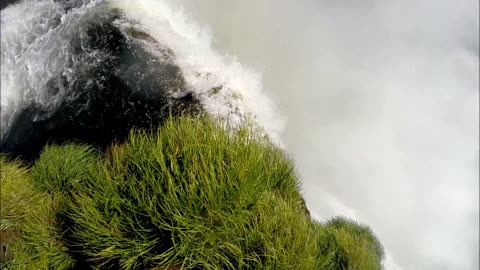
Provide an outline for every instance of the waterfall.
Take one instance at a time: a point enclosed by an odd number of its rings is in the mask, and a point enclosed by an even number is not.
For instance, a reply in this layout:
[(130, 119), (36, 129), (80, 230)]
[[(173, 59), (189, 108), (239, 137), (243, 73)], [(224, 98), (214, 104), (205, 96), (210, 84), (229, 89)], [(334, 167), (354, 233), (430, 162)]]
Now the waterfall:
[(466, 0), (461, 2), (424, 0), (389, 1), (371, 0), (362, 2), (314, 0), (285, 1), (155, 0), (26, 0), (5, 7), (10, 1), (2, 2), (1, 21), (1, 125), (2, 151), (16, 151), (24, 155), (35, 155), (47, 141), (74, 138), (104, 145), (127, 134), (130, 127), (153, 125), (172, 109), (182, 111), (201, 110), (235, 124), (249, 122), (290, 153), (303, 180), (303, 188), (308, 207), (315, 218), (324, 220), (336, 215), (345, 215), (370, 225), (387, 249), (386, 269), (478, 269), (479, 257), (479, 130), (479, 50), (478, 1)]

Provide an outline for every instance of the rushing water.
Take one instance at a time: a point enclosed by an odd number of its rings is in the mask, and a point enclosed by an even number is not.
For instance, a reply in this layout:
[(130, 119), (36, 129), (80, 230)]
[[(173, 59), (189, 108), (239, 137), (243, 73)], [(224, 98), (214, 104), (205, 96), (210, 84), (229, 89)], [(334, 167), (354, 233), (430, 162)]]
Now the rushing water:
[(251, 121), (291, 153), (304, 180), (304, 192), (311, 212), (320, 220), (339, 214), (350, 216), (370, 225), (379, 236), (389, 253), (386, 269), (478, 269), (478, 115), (479, 111), (478, 98), (478, 1), (466, 0), (460, 2), (423, 0), (419, 1), (302, 1), (142, 0), (64, 0), (31, 0), (18, 3), (1, 10), (1, 122), (2, 150), (33, 158), (45, 142), (75, 139), (104, 146), (113, 140), (122, 139), (131, 127), (148, 127), (158, 125), (169, 112), (180, 113), (202, 110), (235, 123)]

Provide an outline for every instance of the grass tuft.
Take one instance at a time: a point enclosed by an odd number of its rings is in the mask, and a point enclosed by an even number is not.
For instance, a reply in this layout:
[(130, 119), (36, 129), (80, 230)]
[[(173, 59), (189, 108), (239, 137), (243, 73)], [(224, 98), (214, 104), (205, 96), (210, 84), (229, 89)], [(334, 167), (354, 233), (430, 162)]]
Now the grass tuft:
[(6, 157), (0, 156), (1, 200), (1, 219), (0, 228), (3, 235), (9, 234), (1, 239), (2, 249), (2, 269), (60, 269), (70, 269), (74, 262), (67, 252), (66, 248), (61, 241), (61, 234), (58, 230), (56, 215), (60, 206), (58, 200), (39, 190), (35, 186), (28, 169), (19, 161), (7, 162)]
[(335, 217), (327, 222), (325, 226), (327, 230), (334, 234), (339, 243), (345, 251), (347, 256), (349, 269), (372, 269), (370, 270), (382, 269), (382, 262), (384, 258), (384, 249), (377, 237), (367, 225), (360, 224), (355, 221), (347, 219), (343, 217)]
[(71, 192), (72, 186), (87, 178), (91, 178), (91, 174), (98, 169), (99, 154), (91, 147), (86, 145), (68, 144), (63, 146), (52, 145), (44, 148), (38, 160), (36, 161), (32, 170), (32, 178), (38, 188), (51, 194), (58, 192)]
[[(2, 158), (2, 228), (13, 228), (19, 235), (12, 247), (13, 256), (8, 262), (12, 269), (171, 269), (260, 269), (271, 270), (282, 269), (369, 270), (380, 269), (384, 250), (369, 228), (346, 219), (336, 218), (324, 224), (312, 221), (300, 192), (300, 184), (292, 162), (283, 151), (248, 127), (234, 129), (205, 117), (181, 117), (168, 119), (159, 130), (152, 132), (132, 131), (127, 141), (110, 146), (105, 153), (100, 153), (88, 146), (71, 144), (46, 147), (31, 169), (27, 169), (17, 162), (8, 163)], [(4, 212), (3, 202), (9, 208)]]
[(18, 230), (18, 228), (24, 221), (25, 217), (36, 203), (38, 199), (41, 195), (34, 189), (28, 170), (20, 161), (16, 160), (9, 162), (5, 156), (0, 155), (0, 176), (1, 186), (0, 209), (1, 217), (0, 230), (4, 231), (9, 230)]
[[(126, 143), (112, 146), (101, 171), (91, 181), (80, 184), (73, 194), (73, 204), (70, 214), (77, 227), (73, 234), (79, 245), (84, 246), (89, 257), (106, 265), (118, 265), (125, 269), (133, 269), (182, 265), (188, 269), (199, 267), (203, 269), (240, 269), (249, 265), (274, 260), (283, 260), (274, 248), (255, 251), (254, 245), (271, 246), (263, 242), (274, 237), (265, 235), (261, 226), (275, 226), (275, 220), (266, 225), (263, 208), (258, 208), (266, 193), (274, 192), (279, 198), (289, 202), (291, 207), (297, 207), (302, 204), (299, 192), (299, 184), (291, 161), (279, 149), (263, 138), (256, 137), (246, 127), (234, 132), (226, 132), (225, 128), (208, 119), (181, 118), (168, 120), (156, 133), (133, 132)], [(261, 234), (250, 247), (248, 233)], [(284, 254), (300, 254), (297, 245)], [(263, 218), (261, 223), (255, 223), (258, 217)]]

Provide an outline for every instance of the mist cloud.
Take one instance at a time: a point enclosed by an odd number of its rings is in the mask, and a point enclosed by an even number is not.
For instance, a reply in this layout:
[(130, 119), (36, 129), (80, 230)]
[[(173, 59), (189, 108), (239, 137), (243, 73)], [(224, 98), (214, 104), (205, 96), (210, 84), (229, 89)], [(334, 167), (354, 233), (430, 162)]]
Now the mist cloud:
[(341, 214), (355, 217), (372, 226), (396, 262), (404, 269), (479, 269), (478, 222), (479, 160), (478, 129), (479, 118), (478, 1), (471, 0), (457, 1), (439, 0), (371, 1), (283, 1), (263, 0), (259, 1), (186, 0), (180, 1), (196, 20), (211, 27), (219, 50), (238, 57), (241, 62), (263, 73), (264, 88), (289, 120), (282, 139), (291, 153), (304, 180), (305, 195), (312, 212), (322, 219)]

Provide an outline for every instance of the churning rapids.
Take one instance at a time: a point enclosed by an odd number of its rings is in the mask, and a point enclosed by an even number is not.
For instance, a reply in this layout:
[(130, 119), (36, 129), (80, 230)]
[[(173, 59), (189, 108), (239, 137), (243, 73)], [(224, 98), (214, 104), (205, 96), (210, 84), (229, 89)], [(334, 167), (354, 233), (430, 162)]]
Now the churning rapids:
[[(371, 0), (362, 2), (306, 0), (291, 1), (159, 0), (1, 0), (1, 84), (0, 151), (32, 162), (45, 144), (72, 141), (88, 143), (103, 148), (126, 137), (131, 128), (156, 128), (169, 115), (207, 113), (236, 125), (247, 121), (291, 152), (304, 181), (305, 197), (313, 215), (320, 219), (340, 213), (366, 222), (378, 234), (387, 251), (386, 270), (478, 269), (478, 163), (478, 128), (478, 15), (470, 16), (471, 10), (478, 10), (478, 0), (451, 1), (447, 0)], [(212, 28), (200, 27), (186, 11), (191, 11)], [(263, 62), (270, 64), (262, 74), (255, 71), (262, 69)], [(240, 60), (254, 67), (250, 69), (240, 64)], [(464, 24), (470, 27), (467, 34), (462, 32)]]
[[(115, 140), (122, 140), (132, 128), (155, 128), (170, 114), (195, 113), (205, 111), (236, 124), (256, 117), (255, 110), (247, 106), (250, 98), (268, 104), (268, 99), (259, 92), (258, 79), (255, 74), (243, 71), (250, 85), (236, 82), (232, 74), (241, 73), (239, 63), (225, 61), (220, 55), (210, 55), (206, 65), (195, 68), (201, 60), (193, 54), (203, 44), (190, 44), (194, 41), (181, 36), (173, 30), (164, 32), (165, 36), (158, 38), (148, 32), (145, 26), (126, 16), (122, 10), (109, 1), (93, 0), (60, 0), (56, 1), (27, 1), (2, 9), (2, 65), (1, 151), (30, 160), (35, 158), (46, 143), (60, 143), (66, 140), (84, 142), (104, 147)], [(242, 91), (247, 88), (256, 95), (247, 98)], [(183, 42), (183, 48), (175, 47), (176, 51), (169, 47), (171, 43), (176, 44)], [(172, 22), (165, 22), (166, 28)], [(191, 49), (191, 53), (181, 50)]]

